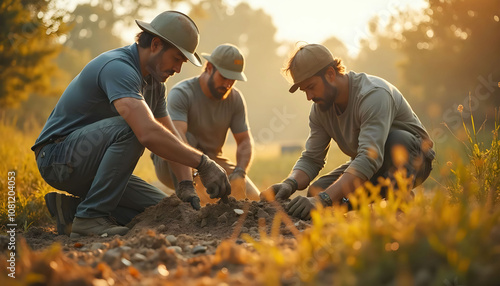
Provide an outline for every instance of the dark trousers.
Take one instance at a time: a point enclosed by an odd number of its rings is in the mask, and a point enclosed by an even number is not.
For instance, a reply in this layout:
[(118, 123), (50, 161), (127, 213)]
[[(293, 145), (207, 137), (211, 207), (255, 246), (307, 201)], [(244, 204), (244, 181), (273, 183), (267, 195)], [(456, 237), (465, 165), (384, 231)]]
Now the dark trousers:
[[(384, 149), (384, 160), (382, 165), (378, 171), (371, 177), (369, 181), (377, 186), (379, 177), (388, 178), (392, 181), (395, 188), (397, 188), (393, 174), (399, 168), (404, 168), (407, 173), (407, 177), (413, 177), (410, 188), (416, 187), (423, 183), (428, 177), (432, 169), (432, 162), (435, 156), (433, 150), (423, 150), (421, 139), (406, 131), (400, 130), (394, 130), (389, 133)], [(312, 196), (322, 190), (324, 190), (334, 183), (343, 173), (349, 164), (349, 162), (340, 166), (333, 171), (321, 177), (312, 184), (308, 191), (308, 196)], [(397, 166), (399, 160), (395, 156), (407, 155), (407, 162), (401, 162), (403, 166)], [(387, 188), (381, 188), (381, 196), (385, 198), (387, 192)], [(398, 152), (405, 152), (406, 154), (398, 154)]]

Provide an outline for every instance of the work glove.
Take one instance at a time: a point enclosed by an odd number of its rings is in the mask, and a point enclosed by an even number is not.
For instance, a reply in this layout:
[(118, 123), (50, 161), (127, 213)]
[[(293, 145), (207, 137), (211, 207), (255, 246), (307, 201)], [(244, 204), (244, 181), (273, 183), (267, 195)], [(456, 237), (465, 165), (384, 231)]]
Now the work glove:
[(238, 166), (233, 170), (233, 171), (228, 177), (228, 178), (230, 182), (236, 179), (245, 179), (246, 177), (246, 173), (244, 169)]
[(298, 196), (293, 199), (285, 208), (288, 214), (295, 217), (306, 220), (311, 218), (310, 213), (312, 210), (316, 208), (316, 204), (318, 200), (314, 197), (310, 197)]
[(180, 199), (185, 202), (189, 202), (193, 208), (193, 209), (197, 210), (201, 210), (200, 200), (197, 194), (196, 193), (193, 181), (189, 180), (182, 180), (178, 185), (175, 191), (177, 196)]
[(298, 186), (297, 182), (294, 179), (288, 178), (281, 183), (278, 183), (271, 186), (260, 194), (261, 201), (262, 200), (264, 200), (271, 201), (275, 199), (281, 200), (285, 200), (287, 199), (297, 190)]
[(200, 163), (197, 168), (201, 181), (207, 190), (207, 192), (212, 199), (217, 198), (221, 198), (224, 202), (228, 203), (228, 197), (231, 193), (231, 187), (224, 169), (203, 153)]

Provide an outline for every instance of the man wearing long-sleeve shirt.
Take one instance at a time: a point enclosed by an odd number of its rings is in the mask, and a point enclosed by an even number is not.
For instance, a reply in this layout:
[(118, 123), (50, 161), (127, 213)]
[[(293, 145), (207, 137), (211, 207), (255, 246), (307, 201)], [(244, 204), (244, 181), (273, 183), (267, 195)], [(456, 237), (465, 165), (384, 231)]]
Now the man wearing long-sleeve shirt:
[[(324, 166), (326, 157), (332, 138), (351, 160), (315, 181), (309, 188), (308, 197), (297, 196), (287, 207), (289, 214), (302, 218), (310, 218), (310, 212), (318, 201), (327, 206), (338, 204), (359, 186), (368, 181), (376, 184), (379, 177), (391, 178), (396, 169), (404, 168), (414, 187), (420, 185), (429, 175), (434, 157), (433, 144), (427, 132), (399, 90), (384, 79), (363, 73), (346, 72), (341, 60), (333, 57), (330, 51), (322, 45), (310, 44), (301, 47), (290, 59), (284, 72), (291, 74), (294, 85), (288, 90), (292, 93), (299, 89), (305, 93), (308, 100), (314, 101), (309, 117), (310, 133), (306, 143), (306, 149), (295, 165), (289, 177), (281, 183), (273, 185), (260, 196), (264, 198), (273, 193), (277, 199), (287, 199), (297, 190), (305, 189)], [(406, 159), (401, 162), (394, 158), (400, 155)]]

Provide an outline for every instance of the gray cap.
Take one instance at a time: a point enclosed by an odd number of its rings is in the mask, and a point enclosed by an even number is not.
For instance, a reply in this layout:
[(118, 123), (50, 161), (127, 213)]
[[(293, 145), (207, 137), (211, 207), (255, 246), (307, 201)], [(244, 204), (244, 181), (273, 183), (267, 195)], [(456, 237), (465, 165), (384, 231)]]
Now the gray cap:
[(245, 62), (244, 58), (240, 50), (235, 46), (231, 44), (222, 44), (215, 48), (211, 54), (202, 53), (202, 56), (215, 66), (224, 77), (233, 80), (246, 81), (247, 79), (243, 71), (244, 70)]
[(135, 20), (138, 26), (143, 30), (153, 34), (172, 44), (177, 48), (196, 66), (201, 66), (201, 60), (195, 51), (198, 45), (200, 36), (199, 37), (199, 32), (197, 27), (193, 20), (183, 13), (175, 11), (165, 11), (154, 18), (151, 23), (143, 22), (145, 21)]
[(302, 46), (294, 55), (290, 65), (289, 70), (293, 80), (293, 84), (289, 91), (290, 93), (294, 93), (298, 88), (299, 84), (303, 81), (313, 76), (318, 72), (329, 64), (334, 60), (332, 54), (327, 48), (322, 45), (316, 44), (307, 44), (309, 45)]

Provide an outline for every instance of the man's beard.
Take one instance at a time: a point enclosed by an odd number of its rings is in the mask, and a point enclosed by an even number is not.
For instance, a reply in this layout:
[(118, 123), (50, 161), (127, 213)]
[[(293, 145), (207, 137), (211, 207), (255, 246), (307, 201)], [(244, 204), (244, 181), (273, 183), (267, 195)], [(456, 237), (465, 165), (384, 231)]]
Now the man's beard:
[(323, 77), (323, 82), (325, 89), (322, 99), (317, 100), (313, 101), (319, 106), (320, 111), (325, 112), (329, 111), (333, 106), (333, 104), (338, 95), (338, 89), (334, 86), (330, 85)]
[(160, 82), (165, 82), (169, 77), (175, 73), (175, 71), (173, 70), (161, 71), (160, 69), (160, 65), (159, 61), (160, 61), (163, 54), (164, 53), (160, 53), (158, 54), (152, 58), (150, 58), (146, 66), (146, 69), (154, 79)]
[(208, 80), (207, 84), (210, 91), (212, 95), (215, 99), (220, 100), (228, 93), (230, 92), (230, 89), (227, 89), (223, 87), (220, 87), (216, 88), (215, 85), (213, 77), (215, 73), (215, 71), (214, 69), (211, 75)]

